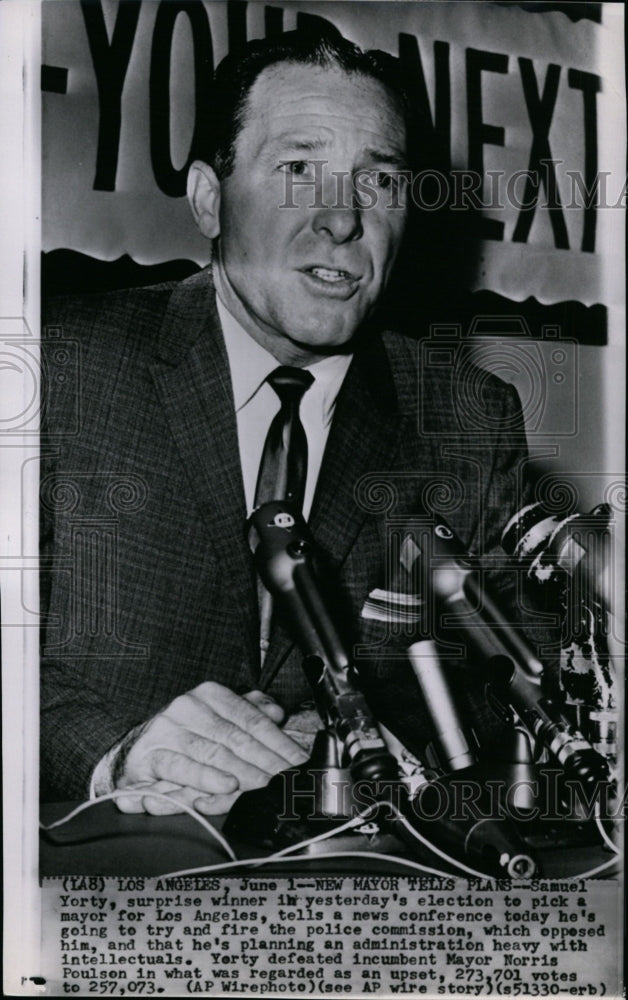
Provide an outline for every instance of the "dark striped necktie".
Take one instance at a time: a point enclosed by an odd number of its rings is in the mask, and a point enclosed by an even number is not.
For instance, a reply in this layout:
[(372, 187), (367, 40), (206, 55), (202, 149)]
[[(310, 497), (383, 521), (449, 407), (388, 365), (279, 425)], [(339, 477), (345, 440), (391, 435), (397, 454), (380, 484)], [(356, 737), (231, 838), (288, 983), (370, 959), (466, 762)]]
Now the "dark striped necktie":
[[(307, 370), (281, 365), (266, 378), (278, 396), (281, 404), (280, 409), (271, 422), (265, 442), (259, 469), (255, 493), (254, 508), (272, 500), (287, 500), (302, 510), (306, 484), (308, 447), (306, 435), (299, 414), (300, 403), (304, 394), (314, 381), (314, 377)], [(262, 583), (258, 580), (258, 593), (260, 612), (260, 647), (262, 661), (268, 647), (272, 613), (272, 598)]]
[(266, 379), (280, 399), (281, 406), (271, 423), (265, 442), (259, 469), (255, 494), (254, 508), (273, 500), (288, 500), (302, 510), (306, 482), (308, 446), (305, 433), (299, 414), (301, 399), (314, 380), (313, 376), (306, 370), (285, 366), (275, 369)]

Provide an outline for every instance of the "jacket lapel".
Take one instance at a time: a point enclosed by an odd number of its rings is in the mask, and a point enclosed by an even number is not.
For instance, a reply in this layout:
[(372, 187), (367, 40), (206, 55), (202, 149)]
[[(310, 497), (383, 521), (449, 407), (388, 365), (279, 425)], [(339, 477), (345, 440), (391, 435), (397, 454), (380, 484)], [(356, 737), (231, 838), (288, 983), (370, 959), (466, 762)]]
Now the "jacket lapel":
[[(366, 473), (390, 469), (397, 446), (410, 419), (411, 403), (406, 407), (397, 390), (386, 351), (380, 338), (374, 336), (356, 352), (337, 401), (312, 508), (309, 525), (319, 548), (336, 570), (344, 562), (368, 513), (356, 498), (355, 487)], [(293, 644), (283, 629), (277, 628), (273, 633), (260, 680), (261, 686), (267, 685), (286, 658)], [(405, 380), (409, 383), (411, 393), (416, 374), (405, 371)]]
[[(204, 271), (176, 287), (163, 322), (159, 342), (159, 360), (152, 367), (152, 376), (193, 490), (207, 532), (220, 564), (221, 577), (235, 607), (241, 609), (248, 664), (255, 664), (259, 655), (257, 638), (258, 622), (254, 570), (245, 532), (246, 508), (240, 462), (233, 396), (227, 356), (215, 304), (215, 295), (209, 271)], [(234, 689), (252, 680), (253, 674), (245, 676), (246, 666), (242, 665), (233, 685)]]
[(356, 497), (356, 486), (365, 474), (390, 468), (390, 463), (404, 418), (397, 408), (397, 396), (388, 359), (381, 340), (377, 338), (365, 345), (355, 357), (338, 398), (310, 518), (310, 527), (319, 547), (329, 556), (335, 566), (341, 566), (354, 542), (367, 513)]

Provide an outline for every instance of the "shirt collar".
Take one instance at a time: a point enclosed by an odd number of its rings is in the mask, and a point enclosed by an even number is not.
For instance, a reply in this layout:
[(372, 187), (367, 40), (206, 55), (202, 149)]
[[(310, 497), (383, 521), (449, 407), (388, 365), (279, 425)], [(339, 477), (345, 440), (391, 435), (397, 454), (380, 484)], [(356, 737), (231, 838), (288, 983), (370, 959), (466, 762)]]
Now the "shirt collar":
[[(227, 309), (216, 293), (217, 309), (224, 337), (232, 383), (236, 413), (244, 407), (255, 395), (270, 373), (278, 367), (277, 359), (268, 351), (253, 339)], [(316, 379), (307, 395), (316, 395), (320, 400), (323, 422), (330, 422), (337, 397), (353, 356), (349, 353), (329, 356), (308, 366), (307, 369)]]
[(228, 358), (234, 397), (235, 409), (237, 413), (256, 393), (267, 377), (279, 365), (274, 356), (252, 338), (226, 308), (217, 293), (216, 298), (217, 309), (223, 333)]

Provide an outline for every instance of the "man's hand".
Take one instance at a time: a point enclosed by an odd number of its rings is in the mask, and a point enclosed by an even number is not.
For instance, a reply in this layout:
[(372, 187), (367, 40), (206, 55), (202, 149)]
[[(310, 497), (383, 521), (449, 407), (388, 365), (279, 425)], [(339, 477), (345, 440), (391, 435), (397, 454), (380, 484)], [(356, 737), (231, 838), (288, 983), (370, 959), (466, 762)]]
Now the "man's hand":
[[(137, 795), (117, 799), (118, 808), (125, 813), (146, 812), (157, 815), (182, 812), (180, 802), (209, 815), (226, 813), (242, 791), (264, 786), (273, 775), (286, 768), (303, 762), (308, 757), (301, 747), (282, 732), (278, 725), (285, 714), (279, 705), (259, 690), (240, 697), (221, 684), (206, 682), (180, 696), (138, 730), (116, 779), (117, 790), (137, 789)], [(150, 796), (151, 791), (167, 795), (170, 802)]]

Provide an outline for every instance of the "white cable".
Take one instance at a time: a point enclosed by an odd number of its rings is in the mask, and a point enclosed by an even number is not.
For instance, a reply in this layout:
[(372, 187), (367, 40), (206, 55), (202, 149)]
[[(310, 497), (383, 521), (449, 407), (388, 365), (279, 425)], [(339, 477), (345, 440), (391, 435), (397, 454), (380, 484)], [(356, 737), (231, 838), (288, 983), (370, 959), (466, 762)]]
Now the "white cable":
[[(233, 859), (239, 864), (245, 864), (257, 867), (262, 864), (274, 863), (275, 860), (282, 860), (292, 852), (300, 850), (314, 843), (333, 837), (355, 826), (361, 825), (364, 821), (364, 817), (370, 812), (373, 806), (369, 806), (367, 810), (338, 827), (287, 847), (276, 853), (263, 858), (245, 859)], [(218, 866), (203, 867), (167, 874), (160, 877), (177, 877), (189, 874), (195, 874), (205, 871), (213, 871), (217, 868), (234, 867), (230, 865), (222, 864)]]
[[(463, 869), (472, 873), (484, 879), (487, 877), (485, 873), (475, 873), (460, 862), (454, 860), (442, 852), (419, 834), (408, 822), (402, 815), (398, 813), (399, 820), (406, 826), (413, 835), (427, 846), (435, 853), (451, 863), (455, 864)], [(617, 863), (617, 859), (613, 858), (587, 872), (574, 874), (569, 876), (571, 878), (585, 878), (590, 877), (604, 870)], [(620, 853), (611, 842), (609, 842), (616, 854)]]
[[(64, 817), (48, 825), (40, 824), (40, 828), (45, 831), (49, 831), (66, 823), (82, 812), (104, 801), (113, 800), (131, 795), (138, 796), (138, 789), (128, 790), (120, 790), (100, 796), (97, 798), (81, 804)], [(237, 861), (236, 855), (222, 834), (211, 825), (201, 814), (185, 803), (177, 802), (178, 806), (195, 819), (223, 848), (226, 853), (233, 861)], [(159, 792), (152, 791), (144, 793), (148, 796), (161, 799), (172, 805), (173, 801), (169, 796)]]
[[(452, 873), (444, 872), (411, 860), (377, 852), (357, 851), (352, 852), (348, 851), (340, 851), (325, 853), (324, 858), (337, 857), (356, 857), (373, 858), (387, 861), (431, 874), (435, 875), (440, 878), (448, 877), (452, 877)], [(282, 862), (290, 860), (294, 860), (294, 858), (281, 858)], [(482, 879), (486, 879), (487, 875), (481, 874)]]
[(375, 807), (370, 805), (365, 811), (340, 826), (320, 834), (294, 845), (289, 846), (275, 853), (269, 857), (269, 861), (283, 857), (293, 852), (307, 847), (311, 845), (338, 835), (356, 826), (363, 824), (368, 813)]
[(603, 826), (600, 814), (600, 809), (599, 802), (596, 802), (595, 809), (595, 821), (599, 832), (606, 845), (617, 855), (621, 852), (610, 838), (606, 832)]
[[(213, 865), (206, 865), (193, 868), (180, 870), (161, 874), (159, 877), (163, 879), (168, 878), (176, 878), (197, 875), (210, 874), (219, 871), (223, 871), (236, 868), (243, 866), (258, 867), (268, 863), (269, 857), (258, 857), (256, 858), (243, 858), (228, 862), (220, 863)], [(281, 858), (280, 861), (288, 861), (294, 858)]]
[[(303, 860), (308, 861), (321, 860), (307, 854), (276, 857), (273, 861), (272, 857), (253, 858), (207, 866), (167, 873), (159, 877), (166, 878), (171, 878), (205, 874), (232, 869), (242, 866), (261, 867), (270, 863), (281, 864)], [(396, 856), (370, 851), (332, 851), (321, 857), (325, 860), (331, 858), (367, 858), (386, 861), (443, 878), (452, 874), (414, 861)], [(597, 874), (616, 863), (616, 859), (612, 859), (587, 872), (569, 875), (570, 878), (587, 878)], [(483, 880), (488, 877), (485, 873), (478, 873)]]
[(414, 828), (398, 809), (393, 805), (398, 817), (399, 822), (410, 832), (413, 837), (432, 852), (450, 864), (453, 864), (474, 877), (478, 877), (482, 879), (487, 879), (486, 873), (481, 873), (469, 867), (442, 851), (418, 832)]
[[(224, 849), (231, 861), (210, 866), (204, 866), (163, 874), (161, 878), (171, 878), (235, 868), (243, 865), (258, 867), (270, 864), (290, 862), (298, 859), (311, 861), (315, 859), (312, 855), (293, 853), (313, 844), (337, 835), (363, 823), (373, 806), (339, 827), (285, 848), (267, 857), (238, 859), (224, 837), (200, 813), (184, 803), (178, 802), (179, 806), (202, 826)], [(365, 851), (340, 851), (326, 853), (323, 858), (338, 857), (363, 857), (384, 860), (442, 877), (449, 874), (419, 863), (391, 855)], [(447, 862), (476, 877), (487, 878), (486, 874), (474, 870), (446, 854), (416, 831), (394, 804), (389, 803), (396, 812), (398, 819), (416, 840)], [(48, 825), (40, 824), (40, 829), (46, 832), (66, 824), (76, 816), (101, 802), (139, 794), (136, 790), (116, 791), (81, 804), (65, 816)], [(586, 872), (574, 874), (568, 877), (589, 878), (615, 864), (618, 859), (614, 858)], [(596, 821), (604, 839), (618, 856), (619, 852), (604, 832), (596, 810)], [(146, 794), (172, 803), (172, 798), (155, 791)]]
[[(451, 877), (451, 873), (446, 873), (411, 860), (377, 852), (367, 851), (335, 851), (324, 854), (323, 859), (344, 857), (351, 858), (368, 858), (390, 862), (442, 878), (447, 876)], [(272, 862), (270, 857), (243, 859), (238, 861), (168, 873), (160, 876), (162, 878), (171, 878), (202, 874), (210, 874), (219, 870), (232, 869), (242, 865), (261, 867)], [(283, 856), (272, 861), (273, 864), (283, 864), (298, 861), (310, 861), (320, 860), (313, 855), (299, 855)], [(486, 878), (486, 874), (481, 877)]]
[[(262, 859), (244, 859), (239, 863), (257, 867), (268, 864), (299, 859), (313, 860), (312, 855), (297, 855), (293, 853), (322, 840), (338, 835), (350, 828), (361, 824), (374, 806), (370, 806), (366, 811), (339, 827), (291, 846)], [(417, 832), (392, 802), (388, 803), (395, 811), (399, 820), (420, 843), (448, 863), (458, 867), (466, 873), (483, 879), (487, 877), (486, 873), (479, 872), (467, 866), (446, 854)], [(415, 862), (373, 852), (328, 852), (323, 857), (377, 857), (407, 865), (442, 877), (449, 874)], [(234, 867), (234, 864), (222, 864), (218, 866), (209, 866), (170, 873), (162, 876), (171, 878), (194, 874), (207, 873)]]
[[(365, 818), (374, 807), (370, 806), (365, 811), (339, 827), (285, 848), (263, 859), (237, 859), (231, 847), (222, 835), (191, 807), (179, 802), (178, 804), (221, 844), (233, 864), (221, 864), (209, 867), (204, 866), (179, 872), (169, 873), (161, 877), (174, 877), (190, 874), (220, 870), (242, 864), (256, 865), (269, 864), (286, 856), (318, 842), (340, 834), (345, 831), (364, 822)], [(486, 874), (478, 872), (446, 854), (417, 832), (393, 804), (398, 820), (405, 826), (414, 838), (448, 863), (457, 867), (474, 877), (486, 878)], [(40, 825), (42, 829), (47, 831), (68, 822), (77, 815), (100, 802), (138, 794), (137, 790), (113, 792), (82, 804), (61, 819), (47, 826)], [(172, 804), (172, 798), (157, 792), (146, 792), (153, 797), (160, 798)], [(368, 857), (373, 852), (363, 852)], [(439, 871), (440, 875), (447, 874)]]
[[(447, 862), (457, 866), (467, 873), (475, 877), (486, 878), (486, 874), (478, 872), (449, 856), (434, 845), (415, 830), (399, 810), (394, 803), (390, 803), (402, 825), (407, 829), (417, 841)], [(271, 856), (268, 860), (277, 859), (315, 843), (339, 834), (352, 827), (360, 824), (375, 806), (371, 806), (361, 814), (340, 827), (284, 849)]]

